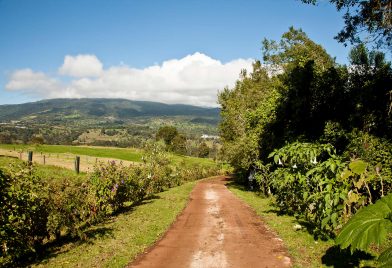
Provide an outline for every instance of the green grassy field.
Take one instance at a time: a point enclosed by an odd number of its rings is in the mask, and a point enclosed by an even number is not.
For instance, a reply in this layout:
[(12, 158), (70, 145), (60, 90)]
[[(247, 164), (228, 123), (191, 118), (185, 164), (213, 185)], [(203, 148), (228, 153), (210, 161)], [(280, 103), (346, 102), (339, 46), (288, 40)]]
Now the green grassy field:
[[(65, 177), (70, 178), (79, 178), (86, 177), (86, 173), (81, 172), (80, 174), (76, 174), (73, 170), (68, 169), (55, 166), (47, 165), (34, 165), (34, 167), (37, 172), (36, 174), (41, 178), (44, 179), (60, 179)], [(0, 167), (4, 167), (6, 168), (12, 164), (16, 164), (23, 163), (23, 161), (18, 159), (7, 157), (0, 157)]]
[[(272, 198), (264, 198), (258, 195), (254, 192), (247, 191), (241, 186), (232, 184), (227, 186), (233, 193), (246, 203), (250, 205), (261, 218), (283, 241), (292, 259), (294, 267), (375, 267), (373, 256), (363, 253), (359, 253), (352, 255), (346, 250), (343, 251), (334, 246), (334, 240), (329, 240), (324, 241), (315, 239), (308, 231), (304, 223), (300, 223), (295, 217), (286, 215), (280, 215), (276, 209), (272, 204)], [(293, 226), (299, 224), (303, 226), (301, 230), (295, 230)]]
[[(35, 152), (50, 153), (57, 154), (68, 153), (78, 155), (85, 155), (94, 157), (98, 157), (111, 158), (135, 162), (141, 162), (142, 160), (143, 151), (139, 149), (129, 148), (98, 147), (77, 146), (57, 145), (34, 145), (12, 144), (0, 144), (0, 148), (11, 150), (21, 150), (26, 151), (30, 150)], [(188, 165), (193, 165), (197, 164), (202, 165), (207, 167), (215, 164), (213, 160), (204, 158), (191, 157), (172, 154), (170, 154), (170, 158), (175, 162), (179, 162), (184, 161)]]
[(126, 212), (111, 218), (104, 223), (92, 227), (86, 232), (88, 237), (87, 241), (71, 242), (52, 248), (50, 253), (47, 258), (38, 263), (34, 263), (31, 267), (124, 267), (138, 255), (160, 238), (173, 222), (185, 206), (188, 200), (189, 195), (196, 182), (191, 182), (178, 187), (172, 188), (167, 191), (155, 195), (152, 199), (148, 200)]
[(52, 153), (68, 153), (78, 155), (85, 155), (97, 157), (113, 158), (130, 161), (136, 162), (140, 162), (142, 157), (141, 151), (136, 149), (132, 149), (97, 147), (78, 146), (56, 145), (25, 145), (1, 144), (0, 147), (1, 148), (12, 150), (15, 148), (17, 150), (25, 150), (23, 151), (31, 150), (35, 152)]

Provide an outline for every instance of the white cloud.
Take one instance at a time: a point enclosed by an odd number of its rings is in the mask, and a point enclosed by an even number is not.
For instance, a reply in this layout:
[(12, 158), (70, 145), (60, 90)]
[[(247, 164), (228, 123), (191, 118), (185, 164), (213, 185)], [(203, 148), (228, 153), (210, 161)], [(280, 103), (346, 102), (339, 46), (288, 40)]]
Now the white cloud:
[(41, 72), (35, 72), (30, 69), (21, 69), (12, 73), (10, 77), (9, 81), (6, 86), (6, 89), (10, 91), (24, 91), (30, 93), (36, 93), (40, 95), (44, 95), (60, 88), (60, 83), (56, 79), (48, 77), (47, 75)]
[(80, 55), (74, 56), (66, 55), (63, 64), (59, 69), (59, 74), (66, 75), (74, 77), (93, 77), (98, 76), (102, 73), (103, 69), (103, 65), (95, 55)]
[[(132, 68), (122, 64), (103, 70), (100, 61), (94, 56), (90, 55), (66, 56), (63, 65), (60, 69), (60, 73), (77, 77), (66, 83), (60, 83), (58, 79), (27, 69), (31, 73), (30, 78), (19, 74), (27, 70), (16, 70), (10, 77), (6, 90), (17, 90), (37, 93), (45, 98), (70, 97), (78, 98), (87, 97), (122, 98), (137, 100), (157, 101), (168, 103), (180, 103), (207, 106), (217, 106), (217, 91), (222, 89), (226, 86), (233, 86), (242, 68), (251, 71), (253, 59), (239, 59), (224, 63), (201, 53), (194, 53), (183, 58), (164, 61), (161, 65), (155, 65), (142, 69)], [(94, 66), (101, 66), (93, 71), (94, 68), (84, 69), (80, 66)], [(94, 61), (100, 64), (92, 64)]]

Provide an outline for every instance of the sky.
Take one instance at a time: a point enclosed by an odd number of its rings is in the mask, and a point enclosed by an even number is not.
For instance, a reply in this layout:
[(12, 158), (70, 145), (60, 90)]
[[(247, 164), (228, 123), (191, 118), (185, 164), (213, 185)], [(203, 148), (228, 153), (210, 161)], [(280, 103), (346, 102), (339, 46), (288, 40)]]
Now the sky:
[(311, 39), (320, 44), (340, 63), (347, 63), (348, 48), (339, 43), (333, 38), (343, 26), (342, 15), (325, 0), (317, 6), (307, 5), (297, 0), (160, 0), (0, 0), (0, 104), (14, 104), (50, 98), (74, 98), (91, 97), (122, 98), (204, 106), (217, 106), (217, 93), (227, 86), (232, 88), (242, 68), (251, 70), (251, 64), (256, 59), (261, 60), (261, 42), (264, 38), (279, 40), (281, 35), (291, 26), (303, 29)]

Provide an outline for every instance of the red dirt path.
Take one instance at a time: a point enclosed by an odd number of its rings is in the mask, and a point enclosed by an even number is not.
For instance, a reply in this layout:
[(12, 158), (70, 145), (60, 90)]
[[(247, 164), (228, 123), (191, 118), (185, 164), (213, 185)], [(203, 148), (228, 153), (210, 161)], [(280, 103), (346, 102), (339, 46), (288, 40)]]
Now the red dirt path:
[(225, 177), (217, 177), (205, 180), (198, 183), (193, 190), (188, 205), (162, 239), (155, 244), (148, 252), (140, 256), (127, 267), (179, 267), (201, 268), (230, 267), (291, 267), (291, 261), (280, 239), (266, 228), (258, 215), (229, 191), (224, 184), (228, 181)]

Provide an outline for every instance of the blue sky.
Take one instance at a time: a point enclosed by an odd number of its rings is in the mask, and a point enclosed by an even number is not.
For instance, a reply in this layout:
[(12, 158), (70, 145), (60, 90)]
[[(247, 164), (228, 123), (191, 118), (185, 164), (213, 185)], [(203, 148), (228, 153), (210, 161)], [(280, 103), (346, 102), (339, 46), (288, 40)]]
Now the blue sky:
[[(274, 1), (260, 0), (237, 1), (231, 0), (190, 1), (170, 0), (161, 1), (103, 0), (0, 0), (0, 104), (16, 103), (54, 97), (120, 97), (148, 99), (170, 103), (179, 102), (211, 106), (218, 90), (226, 84), (230, 86), (241, 68), (247, 68), (251, 59), (261, 59), (261, 42), (263, 38), (278, 39), (291, 25), (302, 28), (314, 41), (323, 45), (332, 56), (336, 56), (338, 62), (346, 64), (348, 49), (333, 39), (334, 35), (343, 27), (343, 20), (335, 8), (326, 1), (316, 6), (306, 5), (296, 0), (278, 0)], [(91, 64), (91, 72), (77, 73), (83, 66), (89, 70)], [(228, 78), (220, 77), (223, 73), (228, 73)], [(190, 85), (193, 72), (195, 83)], [(211, 96), (200, 99), (201, 94)], [(169, 82), (163, 77), (172, 77)], [(69, 62), (64, 63), (67, 55)], [(166, 96), (160, 96), (161, 90)]]

